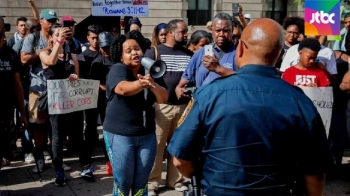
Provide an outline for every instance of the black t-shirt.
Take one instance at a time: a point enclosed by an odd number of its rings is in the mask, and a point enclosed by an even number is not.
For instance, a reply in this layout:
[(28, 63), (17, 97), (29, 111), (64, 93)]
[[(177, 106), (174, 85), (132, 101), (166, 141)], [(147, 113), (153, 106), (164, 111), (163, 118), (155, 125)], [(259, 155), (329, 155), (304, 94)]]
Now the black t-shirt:
[(95, 59), (101, 55), (99, 52), (100, 51), (93, 51), (88, 48), (87, 48), (80, 54), (84, 56), (85, 60), (84, 62), (79, 61), (80, 69), (80, 78), (91, 79), (90, 76), (90, 71), (92, 63)]
[(99, 80), (100, 82), (100, 84), (106, 84), (106, 78), (108, 73), (110, 69), (113, 65), (114, 63), (110, 60), (102, 55), (100, 55), (91, 63), (90, 74), (90, 79)]
[(0, 102), (0, 120), (7, 120), (13, 118), (14, 110), (16, 106), (17, 100), (15, 90), (15, 74), (19, 72), (21, 64), (19, 57), (13, 49), (6, 45), (4, 45), (0, 50), (0, 87), (1, 91)]
[[(113, 65), (107, 77), (106, 90), (106, 96), (109, 100), (107, 104), (105, 120), (103, 126), (105, 130), (111, 133), (120, 135), (131, 136), (140, 136), (149, 134), (154, 133), (155, 129), (155, 112), (153, 106), (155, 100), (155, 96), (151, 91), (147, 89), (147, 101), (145, 100), (145, 96), (144, 91), (139, 92), (139, 93), (132, 96), (125, 96), (117, 95), (114, 91), (115, 87), (122, 81), (133, 81), (137, 80), (130, 69), (124, 65), (119, 63), (120, 64)], [(146, 126), (144, 126), (143, 112), (146, 111)], [(142, 75), (144, 75), (144, 70), (141, 66), (140, 73)]]
[(82, 53), (82, 49), (81, 44), (77, 39), (73, 38), (72, 38), (69, 43), (69, 52), (74, 54), (78, 54)]
[[(155, 82), (167, 89), (169, 93), (169, 97), (167, 103), (171, 105), (179, 105), (188, 103), (189, 99), (188, 100), (184, 99), (178, 100), (177, 95), (176, 97), (175, 89), (181, 79), (183, 73), (188, 65), (193, 54), (193, 52), (181, 46), (176, 46), (172, 48), (162, 44), (157, 46), (158, 55), (157, 60), (162, 60), (167, 64), (167, 69), (163, 77), (155, 80)], [(153, 46), (152, 48), (146, 51), (145, 56), (152, 59), (155, 59), (155, 50)]]

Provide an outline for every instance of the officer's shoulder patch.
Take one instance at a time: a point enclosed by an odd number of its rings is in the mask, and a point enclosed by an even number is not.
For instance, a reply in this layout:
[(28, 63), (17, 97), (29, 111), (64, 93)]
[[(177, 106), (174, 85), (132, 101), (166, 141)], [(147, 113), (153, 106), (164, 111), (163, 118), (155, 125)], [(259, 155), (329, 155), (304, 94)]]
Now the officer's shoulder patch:
[(185, 110), (179, 120), (178, 123), (177, 127), (180, 127), (187, 117), (193, 106), (194, 102), (194, 98), (192, 97), (187, 106)]

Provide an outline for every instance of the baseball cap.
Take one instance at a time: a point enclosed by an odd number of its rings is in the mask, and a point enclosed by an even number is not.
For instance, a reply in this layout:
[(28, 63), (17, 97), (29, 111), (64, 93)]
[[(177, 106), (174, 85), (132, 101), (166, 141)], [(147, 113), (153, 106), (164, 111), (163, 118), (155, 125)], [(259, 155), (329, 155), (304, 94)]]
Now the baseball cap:
[(111, 42), (112, 36), (109, 32), (103, 31), (105, 32), (101, 32), (99, 35), (99, 45), (101, 48), (110, 46)]
[(207, 26), (205, 27), (212, 26), (212, 21), (208, 21), (206, 25)]
[(63, 21), (70, 21), (76, 23), (74, 19), (70, 16), (63, 16), (60, 21), (61, 24), (63, 24)]
[(40, 19), (50, 20), (52, 19), (56, 19), (58, 20), (57, 14), (54, 10), (48, 9), (44, 9), (40, 14)]
[(245, 14), (244, 17), (245, 18), (251, 19), (251, 15), (249, 14)]

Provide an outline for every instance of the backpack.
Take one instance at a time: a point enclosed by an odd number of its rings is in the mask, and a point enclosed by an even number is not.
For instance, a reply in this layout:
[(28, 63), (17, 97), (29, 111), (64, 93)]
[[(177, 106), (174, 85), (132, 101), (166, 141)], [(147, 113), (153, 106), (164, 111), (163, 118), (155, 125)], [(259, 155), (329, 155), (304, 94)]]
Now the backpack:
[(32, 33), (34, 38), (34, 42), (33, 49), (34, 47), (34, 52), (36, 52), (36, 48), (40, 39), (40, 31), (36, 31)]

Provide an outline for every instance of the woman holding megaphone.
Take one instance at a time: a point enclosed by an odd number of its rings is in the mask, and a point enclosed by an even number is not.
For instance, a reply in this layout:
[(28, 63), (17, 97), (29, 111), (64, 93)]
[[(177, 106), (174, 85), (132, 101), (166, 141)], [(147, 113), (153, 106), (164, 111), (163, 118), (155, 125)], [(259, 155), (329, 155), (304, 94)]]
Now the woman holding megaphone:
[(133, 195), (142, 195), (147, 192), (147, 182), (154, 163), (156, 148), (155, 122), (154, 117), (155, 112), (153, 106), (154, 102), (161, 103), (165, 103), (168, 98), (168, 93), (166, 89), (157, 84), (149, 74), (145, 74), (145, 70), (141, 64), (141, 59), (146, 49), (149, 49), (149, 40), (143, 37), (141, 33), (137, 31), (132, 31), (124, 35), (118, 35), (112, 39), (110, 51), (111, 60), (115, 63), (112, 67), (107, 77), (106, 88), (106, 95), (108, 100), (104, 125), (104, 138), (109, 158), (113, 169), (114, 183), (113, 195), (129, 195), (130, 189)]

